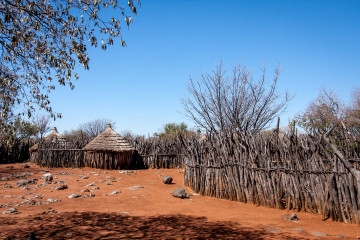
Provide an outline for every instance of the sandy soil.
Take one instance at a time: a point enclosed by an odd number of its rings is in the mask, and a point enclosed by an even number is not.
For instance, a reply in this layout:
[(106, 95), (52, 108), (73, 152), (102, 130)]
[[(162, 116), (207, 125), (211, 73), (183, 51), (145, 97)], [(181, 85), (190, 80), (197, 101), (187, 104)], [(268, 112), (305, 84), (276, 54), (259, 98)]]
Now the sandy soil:
[[(185, 199), (175, 198), (170, 194), (179, 187), (184, 187), (189, 194), (193, 193), (191, 189), (183, 186), (183, 169), (156, 169), (129, 171), (88, 169), (55, 169), (41, 168), (30, 163), (28, 168), (24, 168), (24, 164), (0, 165), (0, 213), (12, 208), (16, 208), (18, 214), (0, 214), (0, 239), (24, 239), (31, 235), (36, 239), (195, 239), (343, 239), (360, 239), (360, 225), (333, 222), (330, 220), (322, 221), (321, 216), (302, 212), (296, 213), (299, 221), (291, 221), (287, 219), (293, 212), (262, 207), (253, 205), (207, 197), (194, 194)], [(28, 189), (15, 186), (18, 182), (25, 179), (37, 179), (37, 184), (28, 184)], [(51, 184), (44, 184), (42, 177), (47, 171), (52, 174), (54, 178)], [(162, 179), (167, 174), (174, 178), (173, 184), (168, 185), (162, 184)], [(63, 190), (53, 190), (62, 182), (69, 187)], [(72, 193), (81, 194), (80, 198), (68, 198)], [(57, 199), (57, 202), (49, 202), (48, 199)], [(92, 197), (83, 197), (90, 194), (96, 195)], [(81, 192), (87, 188), (90, 192)], [(115, 191), (121, 191), (116, 194), (110, 194)]]

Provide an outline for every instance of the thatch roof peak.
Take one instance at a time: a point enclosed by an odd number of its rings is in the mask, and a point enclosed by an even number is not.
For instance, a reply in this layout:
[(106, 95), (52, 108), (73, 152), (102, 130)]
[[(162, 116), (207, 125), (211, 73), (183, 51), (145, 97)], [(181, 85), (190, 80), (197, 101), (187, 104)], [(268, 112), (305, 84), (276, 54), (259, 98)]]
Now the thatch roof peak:
[(56, 127), (55, 126), (52, 130), (52, 132), (43, 139), (46, 141), (55, 141), (53, 140), (60, 141), (58, 140), (62, 141), (65, 141), (65, 137), (64, 139), (63, 135), (59, 134)]
[(108, 151), (119, 152), (130, 151), (134, 151), (135, 149), (133, 146), (117, 133), (112, 129), (110, 124), (108, 124), (108, 126), (105, 130), (105, 131), (100, 134), (84, 147), (83, 150), (96, 151)]

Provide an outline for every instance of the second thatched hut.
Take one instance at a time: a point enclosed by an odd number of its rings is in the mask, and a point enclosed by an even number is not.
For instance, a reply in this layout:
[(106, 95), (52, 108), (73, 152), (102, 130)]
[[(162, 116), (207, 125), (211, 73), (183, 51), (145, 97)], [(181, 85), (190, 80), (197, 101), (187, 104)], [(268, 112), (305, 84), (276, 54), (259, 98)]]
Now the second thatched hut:
[(85, 151), (84, 166), (89, 167), (95, 168), (110, 169), (125, 169), (144, 168), (144, 164), (141, 158), (133, 146), (117, 133), (112, 129), (110, 123), (105, 131), (100, 134), (82, 149)]

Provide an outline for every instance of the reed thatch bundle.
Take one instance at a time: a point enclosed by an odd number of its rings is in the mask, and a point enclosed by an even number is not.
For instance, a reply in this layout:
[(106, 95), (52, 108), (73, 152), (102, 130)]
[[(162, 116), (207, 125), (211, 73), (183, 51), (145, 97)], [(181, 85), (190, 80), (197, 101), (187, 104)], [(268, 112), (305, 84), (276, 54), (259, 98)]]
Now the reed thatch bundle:
[(100, 134), (95, 138), (87, 145), (83, 149), (85, 152), (84, 166), (90, 167), (108, 169), (138, 168), (143, 168), (144, 164), (142, 160), (137, 153), (134, 147), (127, 141), (112, 129), (109, 123), (108, 126), (104, 132)]

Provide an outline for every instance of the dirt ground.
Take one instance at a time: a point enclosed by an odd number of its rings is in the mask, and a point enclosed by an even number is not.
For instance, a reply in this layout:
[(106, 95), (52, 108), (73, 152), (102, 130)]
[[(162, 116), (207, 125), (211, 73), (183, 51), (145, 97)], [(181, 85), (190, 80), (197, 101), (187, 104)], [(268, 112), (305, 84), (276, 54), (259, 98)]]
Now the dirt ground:
[[(42, 168), (32, 164), (28, 164), (29, 168), (24, 168), (24, 164), (7, 164), (0, 166), (0, 213), (0, 239), (360, 239), (360, 226), (353, 224), (334, 222), (330, 220), (322, 221), (321, 216), (302, 212), (296, 213), (299, 221), (290, 221), (289, 216), (294, 212), (268, 208), (198, 195), (192, 192), (191, 188), (184, 187), (183, 182), (184, 171), (180, 169), (155, 169), (128, 171), (91, 169)], [(181, 186), (190, 194), (189, 198), (182, 199), (173, 197), (170, 193)], [(54, 178), (50, 184), (45, 184), (42, 178), (45, 173), (51, 173)], [(16, 186), (18, 182), (26, 179), (37, 179), (36, 183), (20, 186)], [(164, 175), (170, 175), (174, 179), (172, 184), (167, 185), (162, 183)], [(67, 185), (68, 189), (58, 190), (52, 189), (61, 185)], [(74, 193), (82, 196), (77, 198), (67, 198)], [(15, 213), (4, 213), (11, 208), (16, 208)], [(86, 188), (90, 192), (82, 192)]]

